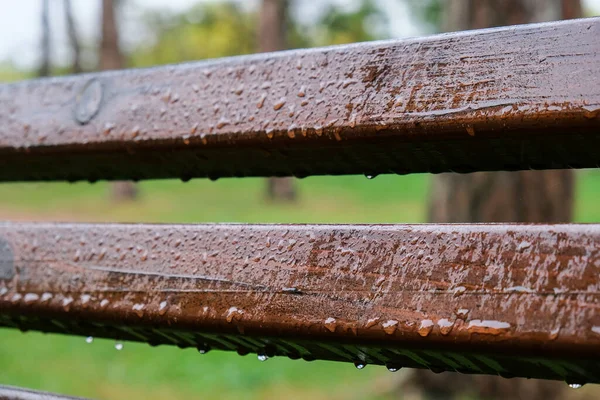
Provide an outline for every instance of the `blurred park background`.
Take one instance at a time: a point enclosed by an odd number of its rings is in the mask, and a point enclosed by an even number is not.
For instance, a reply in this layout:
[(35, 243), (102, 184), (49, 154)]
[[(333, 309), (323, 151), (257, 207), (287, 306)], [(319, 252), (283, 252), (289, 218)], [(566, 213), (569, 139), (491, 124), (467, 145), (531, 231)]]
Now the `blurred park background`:
[[(130, 67), (140, 67), (290, 48), (298, 48), (430, 34), (444, 30), (445, 0), (289, 0), (274, 15), (268, 8), (272, 0), (234, 1), (161, 0), (30, 0), (4, 3), (0, 21), (0, 82), (8, 82), (37, 77)], [(97, 339), (89, 345), (83, 338), (29, 333), (0, 329), (0, 383), (103, 399), (134, 399), (199, 398), (212, 399), (257, 398), (372, 399), (403, 398), (397, 381), (406, 371), (392, 374), (382, 367), (368, 367), (358, 372), (352, 365), (325, 362), (308, 362), (274, 358), (262, 363), (254, 357), (217, 352), (201, 355), (196, 351), (167, 347), (151, 348), (144, 344), (126, 343), (121, 351), (115, 349), (114, 342)], [(362, 176), (308, 178), (276, 182), (257, 179), (192, 180), (186, 183), (168, 180), (131, 183), (0, 183), (0, 220), (197, 223), (208, 222), (371, 223), (426, 223), (431, 175), (392, 176), (383, 175), (370, 180)], [(600, 222), (600, 170), (581, 170), (576, 175), (573, 221)], [(600, 14), (600, 0), (582, 1), (582, 13), (588, 16)], [(581, 393), (593, 393), (584, 388)]]

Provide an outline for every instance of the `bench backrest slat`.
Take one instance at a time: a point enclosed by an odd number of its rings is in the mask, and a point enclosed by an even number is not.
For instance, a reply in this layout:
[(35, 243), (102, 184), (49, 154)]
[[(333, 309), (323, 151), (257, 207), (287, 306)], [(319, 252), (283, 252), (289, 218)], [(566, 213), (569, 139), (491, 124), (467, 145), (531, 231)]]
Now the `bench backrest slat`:
[(363, 226), (269, 225), (113, 225), (0, 223), (0, 295), (1, 325), (21, 328), (191, 347), (208, 348), (310, 359), (323, 359), (494, 374), (506, 374), (583, 382), (600, 382), (600, 322), (596, 310), (600, 294), (600, 225), (397, 225)]
[(600, 164), (600, 40), (600, 18), (484, 30), (413, 39), (257, 55), (178, 65), (46, 79), (0, 86), (0, 181), (29, 180), (77, 180), (259, 176), (397, 173), (594, 167)]

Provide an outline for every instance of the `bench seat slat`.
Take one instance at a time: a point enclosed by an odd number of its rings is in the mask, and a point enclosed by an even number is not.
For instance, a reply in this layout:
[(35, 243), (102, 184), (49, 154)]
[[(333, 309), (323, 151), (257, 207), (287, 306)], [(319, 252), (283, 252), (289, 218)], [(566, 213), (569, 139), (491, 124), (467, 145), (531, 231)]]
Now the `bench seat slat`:
[(262, 176), (400, 173), (597, 167), (600, 163), (600, 18), (589, 19), (456, 33), (416, 39), (377, 42), (231, 58), (178, 65), (35, 80), (0, 86), (0, 181), (37, 180), (79, 180)]
[(0, 227), (0, 326), (173, 345), (301, 358), (322, 359), (479, 373), (600, 383), (600, 315), (597, 311), (600, 293), (600, 225), (117, 225), (2, 223)]

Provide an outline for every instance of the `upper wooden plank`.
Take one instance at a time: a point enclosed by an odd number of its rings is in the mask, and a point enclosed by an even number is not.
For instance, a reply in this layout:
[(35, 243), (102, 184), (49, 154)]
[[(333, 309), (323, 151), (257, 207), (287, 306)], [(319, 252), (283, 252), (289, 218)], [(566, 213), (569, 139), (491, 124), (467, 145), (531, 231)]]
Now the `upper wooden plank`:
[(55, 180), (192, 177), (397, 173), (583, 167), (600, 165), (600, 18), (578, 20), (457, 33), (410, 40), (378, 42), (328, 48), (275, 53), (161, 67), (36, 80), (0, 86), (0, 180)]

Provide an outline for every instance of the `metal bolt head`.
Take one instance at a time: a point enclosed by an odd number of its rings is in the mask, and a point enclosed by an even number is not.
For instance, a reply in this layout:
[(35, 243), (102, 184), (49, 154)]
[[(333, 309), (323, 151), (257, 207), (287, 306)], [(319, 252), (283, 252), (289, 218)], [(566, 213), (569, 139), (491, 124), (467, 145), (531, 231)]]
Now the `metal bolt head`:
[(10, 244), (4, 239), (0, 237), (0, 280), (10, 280), (14, 277), (15, 273), (14, 266), (13, 253)]
[(87, 82), (80, 92), (77, 96), (74, 115), (78, 123), (82, 125), (86, 124), (93, 119), (100, 109), (103, 97), (103, 87), (101, 82), (94, 78)]

